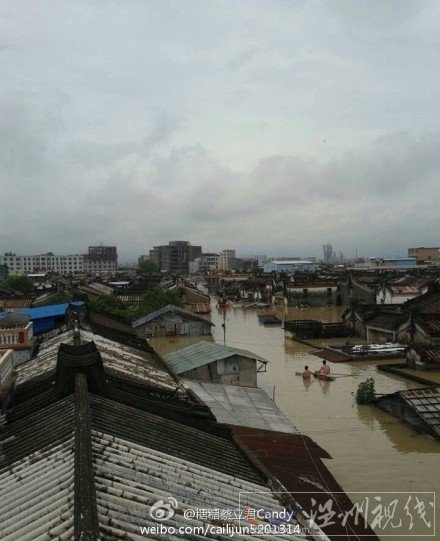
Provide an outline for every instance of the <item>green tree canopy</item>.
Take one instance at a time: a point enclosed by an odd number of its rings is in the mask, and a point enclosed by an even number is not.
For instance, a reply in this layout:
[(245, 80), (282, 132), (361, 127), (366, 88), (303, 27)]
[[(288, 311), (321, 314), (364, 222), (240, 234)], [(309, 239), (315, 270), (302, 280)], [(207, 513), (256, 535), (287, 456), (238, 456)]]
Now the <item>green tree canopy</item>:
[(182, 306), (182, 300), (179, 292), (172, 290), (166, 290), (158, 286), (155, 286), (147, 291), (142, 297), (141, 302), (135, 306), (131, 306), (125, 303), (113, 295), (108, 295), (102, 296), (90, 303), (91, 309), (97, 312), (122, 317), (132, 321), (137, 318), (171, 304), (178, 306)]
[(178, 306), (182, 306), (182, 302), (180, 292), (173, 290), (166, 290), (158, 286), (156, 286), (146, 291), (136, 309), (137, 314), (144, 315), (157, 310), (170, 304)]
[(117, 297), (113, 295), (104, 295), (93, 301), (90, 304), (91, 309), (97, 312), (105, 314), (114, 315), (126, 318), (131, 320), (131, 311), (129, 306)]
[(26, 276), (8, 276), (1, 282), (0, 287), (13, 289), (21, 292), (29, 294), (34, 291), (34, 285), (33, 280)]
[(153, 274), (157, 272), (157, 268), (153, 261), (148, 260), (144, 260), (139, 262), (138, 267), (140, 271), (144, 274)]

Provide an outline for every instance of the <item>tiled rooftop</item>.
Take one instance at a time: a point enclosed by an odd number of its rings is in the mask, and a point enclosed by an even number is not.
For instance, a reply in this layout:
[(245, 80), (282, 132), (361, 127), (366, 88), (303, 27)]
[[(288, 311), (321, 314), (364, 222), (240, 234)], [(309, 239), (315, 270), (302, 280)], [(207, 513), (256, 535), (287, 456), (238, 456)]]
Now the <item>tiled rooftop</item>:
[[(167, 369), (155, 355), (120, 343), (90, 332), (82, 331), (81, 336), (83, 343), (94, 340), (101, 354), (105, 369), (110, 372), (120, 374), (146, 384), (172, 390), (176, 389), (178, 385)], [(16, 383), (19, 385), (37, 376), (47, 375), (55, 372), (58, 350), (61, 343), (73, 344), (73, 336), (71, 330), (41, 344), (37, 356), (28, 362), (17, 367), (18, 378)]]
[(432, 429), (436, 433), (439, 438), (440, 436), (440, 387), (433, 387), (431, 388), (410, 390), (401, 392), (401, 395), (408, 405), (414, 409), (417, 413)]
[[(20, 396), (17, 404), (13, 403), (6, 416), (7, 424), (0, 432), (0, 512), (2, 519), (0, 526), (0, 539), (7, 541), (41, 541), (55, 538), (61, 540), (142, 540), (140, 526), (157, 526), (149, 511), (157, 501), (173, 497), (179, 505), (168, 522), (167, 526), (200, 526), (217, 524), (215, 518), (195, 518), (189, 521), (183, 516), (183, 511), (211, 508), (232, 512), (239, 507), (239, 494), (244, 491), (247, 495), (241, 497), (241, 504), (273, 511), (280, 511), (283, 506), (267, 486), (263, 475), (251, 464), (222, 427), (201, 430), (113, 400), (110, 396), (102, 396), (107, 385), (98, 351), (95, 347), (75, 345), (61, 348), (58, 360), (56, 381), (51, 389), (36, 397), (37, 387), (29, 390), (28, 400), (32, 402), (32, 408), (26, 407), (26, 396)], [(150, 533), (148, 539), (189, 539), (188, 534), (176, 532), (175, 536)], [(195, 539), (220, 539), (216, 533), (198, 534)], [(62, 338), (50, 344), (46, 349), (53, 350)], [(64, 392), (68, 395), (53, 401), (53, 397)], [(232, 517), (224, 520), (231, 525), (238, 521)], [(276, 541), (279, 537), (267, 535), (263, 538)], [(263, 539), (258, 535), (251, 539)]]

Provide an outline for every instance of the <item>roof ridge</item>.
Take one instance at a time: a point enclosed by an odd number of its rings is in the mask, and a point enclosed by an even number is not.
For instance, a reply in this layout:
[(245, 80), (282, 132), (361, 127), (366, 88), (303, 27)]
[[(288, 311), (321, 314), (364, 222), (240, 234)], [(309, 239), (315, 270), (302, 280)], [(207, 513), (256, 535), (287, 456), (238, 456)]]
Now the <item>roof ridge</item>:
[(80, 539), (86, 541), (93, 541), (100, 538), (100, 530), (99, 526), (93, 463), (90, 404), (86, 375), (81, 371), (75, 373), (75, 419), (74, 478), (75, 493), (74, 506), (74, 525), (75, 539)]

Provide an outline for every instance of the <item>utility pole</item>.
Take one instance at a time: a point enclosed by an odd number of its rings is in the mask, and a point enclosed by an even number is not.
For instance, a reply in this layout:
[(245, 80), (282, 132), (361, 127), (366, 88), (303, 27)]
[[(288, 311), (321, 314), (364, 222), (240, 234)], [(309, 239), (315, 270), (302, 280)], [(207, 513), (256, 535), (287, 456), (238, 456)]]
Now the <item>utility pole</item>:
[(224, 336), (224, 346), (226, 346), (226, 308), (224, 305), (223, 310), (223, 324), (222, 324)]

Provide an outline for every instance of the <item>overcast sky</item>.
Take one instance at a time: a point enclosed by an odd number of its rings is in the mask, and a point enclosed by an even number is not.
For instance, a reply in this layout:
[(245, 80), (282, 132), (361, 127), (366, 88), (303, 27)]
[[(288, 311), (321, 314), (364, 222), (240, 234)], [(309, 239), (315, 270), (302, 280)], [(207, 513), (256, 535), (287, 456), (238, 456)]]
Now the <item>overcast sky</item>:
[(167, 240), (186, 239), (208, 251), (235, 247), (240, 255), (258, 254), (304, 256), (321, 255), (321, 245), (327, 241), (347, 256), (360, 255), (405, 255), (408, 245), (440, 246), (440, 204), (440, 2), (427, 0), (95, 0), (1, 0), (0, 13), (0, 249), (32, 254), (49, 250), (61, 253), (84, 252), (90, 243), (117, 244), (121, 259), (132, 259)]

